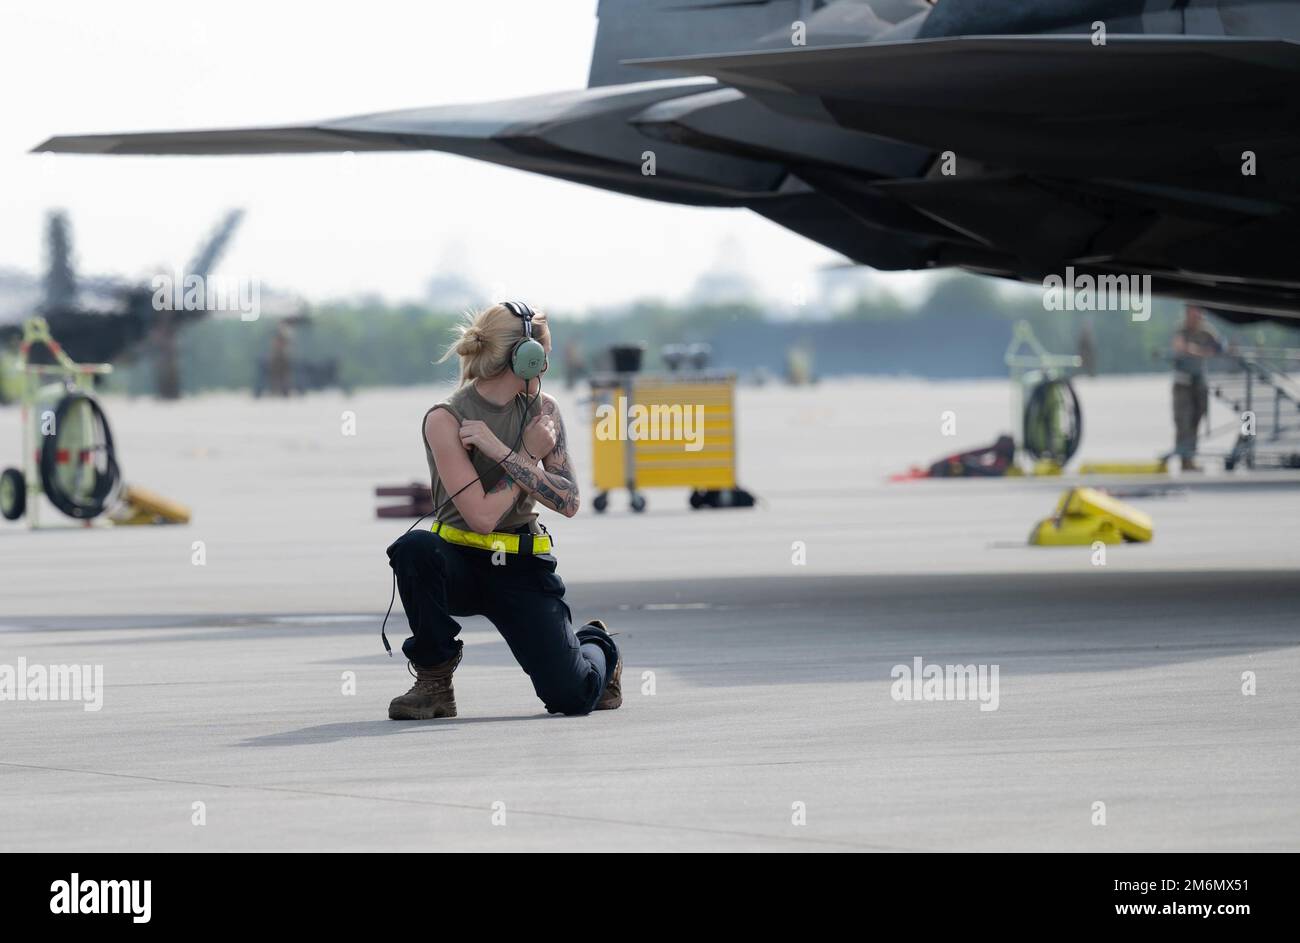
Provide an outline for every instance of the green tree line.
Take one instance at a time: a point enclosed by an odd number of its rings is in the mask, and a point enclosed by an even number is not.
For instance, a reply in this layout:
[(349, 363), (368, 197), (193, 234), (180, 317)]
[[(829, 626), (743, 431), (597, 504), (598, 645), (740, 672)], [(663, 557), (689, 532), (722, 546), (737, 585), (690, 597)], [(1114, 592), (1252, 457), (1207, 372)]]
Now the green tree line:
[[(809, 303), (804, 321), (773, 317), (761, 303), (679, 304), (648, 300), (588, 312), (580, 318), (554, 311), (556, 347), (551, 364), (562, 371), (569, 344), (589, 363), (612, 344), (644, 344), (646, 368), (660, 368), (659, 350), (666, 344), (711, 343), (719, 351), (719, 365), (743, 371), (759, 367), (779, 370), (785, 350), (814, 338), (826, 350), (820, 359), (830, 373), (845, 371), (841, 347), (870, 347), (877, 336), (906, 348), (886, 368), (874, 362), (869, 371), (941, 376), (954, 375), (951, 363), (969, 355), (975, 341), (984, 349), (980, 368), (969, 375), (991, 375), (1001, 369), (995, 350), (1006, 346), (1014, 321), (1028, 320), (1047, 349), (1060, 353), (1077, 353), (1082, 333), (1090, 333), (1098, 372), (1148, 372), (1166, 368), (1154, 353), (1166, 350), (1183, 308), (1177, 300), (1156, 298), (1148, 321), (1134, 321), (1127, 312), (1045, 311), (1040, 290), (960, 273), (938, 276), (920, 301), (910, 304), (890, 293), (868, 293), (832, 316)], [(293, 358), (337, 362), (339, 381), (348, 388), (406, 385), (453, 379), (455, 363), (435, 364), (453, 338), (460, 313), (419, 305), (392, 305), (372, 300), (315, 305), (306, 323), (293, 328)], [(207, 319), (185, 329), (178, 345), (185, 392), (253, 388), (278, 326), (274, 320), (243, 321)], [(1274, 322), (1239, 326), (1218, 324), (1219, 332), (1245, 346), (1300, 346), (1300, 333)], [(152, 390), (153, 369), (147, 354), (118, 370), (112, 386), (142, 395)], [(763, 337), (761, 349), (746, 338)]]

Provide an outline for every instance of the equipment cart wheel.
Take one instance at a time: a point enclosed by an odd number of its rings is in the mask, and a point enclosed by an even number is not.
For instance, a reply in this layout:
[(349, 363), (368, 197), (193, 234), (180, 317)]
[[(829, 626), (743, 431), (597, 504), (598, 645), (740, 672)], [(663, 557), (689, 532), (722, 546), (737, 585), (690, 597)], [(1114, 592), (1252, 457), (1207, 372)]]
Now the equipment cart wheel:
[(631, 493), (631, 507), (634, 512), (639, 513), (644, 511), (647, 503), (645, 497), (638, 492)]
[(600, 492), (593, 498), (593, 508), (598, 513), (604, 513), (608, 506), (608, 492)]
[(9, 468), (0, 473), (0, 514), (6, 519), (12, 521), (20, 519), (25, 511), (25, 499), (26, 483), (23, 473), (17, 469)]

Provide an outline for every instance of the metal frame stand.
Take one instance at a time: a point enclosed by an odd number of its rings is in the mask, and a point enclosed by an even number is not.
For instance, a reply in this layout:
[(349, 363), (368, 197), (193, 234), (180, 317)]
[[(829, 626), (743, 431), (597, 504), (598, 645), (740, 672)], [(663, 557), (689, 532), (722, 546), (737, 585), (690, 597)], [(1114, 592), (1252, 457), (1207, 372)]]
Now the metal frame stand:
[[(1068, 378), (1069, 371), (1079, 369), (1082, 365), (1082, 358), (1077, 355), (1058, 355), (1049, 353), (1036, 337), (1029, 322), (1022, 319), (1015, 324), (1012, 337), (1004, 356), (1004, 362), (1008, 368), (1012, 390), (1011, 401), (1012, 433), (1016, 443), (1016, 465), (1021, 466), (1024, 431), (1024, 390), (1030, 382)], [(1027, 347), (1028, 353), (1022, 352)]]
[[(30, 530), (40, 527), (39, 497), (44, 493), (40, 475), (38, 442), (39, 436), (39, 417), (34, 416), (45, 377), (61, 381), (66, 392), (94, 393), (94, 377), (110, 374), (113, 368), (111, 364), (80, 364), (74, 361), (52, 337), (44, 317), (34, 317), (25, 322), (17, 363), (22, 378), (21, 403), (21, 433), (22, 467), (27, 499), (26, 516)], [(31, 364), (28, 360), (32, 348), (38, 344), (44, 345), (57, 362), (51, 365)], [(93, 522), (85, 521), (87, 527)]]

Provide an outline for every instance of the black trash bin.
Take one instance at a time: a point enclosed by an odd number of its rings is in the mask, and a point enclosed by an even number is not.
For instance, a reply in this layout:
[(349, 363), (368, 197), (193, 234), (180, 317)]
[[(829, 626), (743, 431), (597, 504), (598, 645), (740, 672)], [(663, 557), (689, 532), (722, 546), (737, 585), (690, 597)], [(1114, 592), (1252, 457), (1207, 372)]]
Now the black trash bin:
[(611, 345), (610, 352), (614, 371), (618, 373), (635, 373), (640, 371), (643, 357), (644, 345), (638, 344), (634, 345)]

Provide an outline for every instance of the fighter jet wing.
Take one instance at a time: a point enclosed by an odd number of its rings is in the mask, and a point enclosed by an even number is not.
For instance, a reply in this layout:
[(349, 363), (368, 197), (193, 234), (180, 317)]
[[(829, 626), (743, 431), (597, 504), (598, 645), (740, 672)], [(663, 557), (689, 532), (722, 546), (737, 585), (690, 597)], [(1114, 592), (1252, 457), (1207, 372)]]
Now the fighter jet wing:
[[(434, 149), (644, 198), (691, 205), (745, 207), (862, 263), (884, 268), (952, 266), (1033, 282), (1068, 263), (1098, 271), (1147, 272), (1169, 292), (1191, 287), (1206, 304), (1300, 311), (1300, 285), (1290, 255), (1293, 212), (1300, 196), (1300, 44), (1272, 39), (1201, 36), (1114, 35), (1102, 46), (1086, 35), (969, 35), (626, 60), (687, 77), (597, 87), (510, 101), (406, 110), (286, 127), (55, 137), (36, 150), (104, 154), (244, 154)], [(917, 19), (903, 3), (880, 36), (892, 36)], [(682, 0), (693, 17), (713, 8), (710, 0)], [(621, 39), (638, 37), (649, 20), (637, 19)], [(1241, 172), (1246, 151), (1256, 158), (1255, 174)], [(940, 167), (947, 151), (956, 157), (955, 175)]]
[(643, 108), (654, 102), (714, 86), (701, 78), (640, 83), (615, 89), (584, 90), (466, 105), (450, 105), (376, 113), (292, 126), (55, 136), (38, 145), (33, 152), (133, 155), (218, 155), (339, 152), (358, 150), (447, 150), (456, 153), (473, 151), (472, 157), (491, 152), (504, 141), (559, 124), (569, 124), (597, 117), (616, 107), (631, 105)]
[(333, 126), (327, 122), (317, 125), (239, 128), (189, 131), (176, 131), (54, 136), (34, 148), (32, 152), (71, 153), (115, 155), (242, 155), (288, 153), (311, 153), (410, 149), (399, 136)]
[[(629, 117), (659, 102), (717, 86), (711, 80), (683, 78), (586, 89), (481, 104), (441, 106), (373, 114), (296, 126), (51, 137), (33, 150), (45, 152), (132, 155), (264, 154), (363, 151), (431, 150), (451, 153), (645, 197), (702, 205), (741, 205), (750, 197), (774, 192), (785, 178), (785, 168), (777, 162), (693, 149), (648, 136), (628, 122)], [(655, 151), (652, 173), (644, 168), (646, 150)]]

